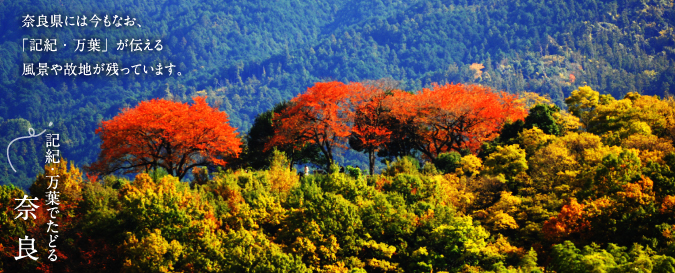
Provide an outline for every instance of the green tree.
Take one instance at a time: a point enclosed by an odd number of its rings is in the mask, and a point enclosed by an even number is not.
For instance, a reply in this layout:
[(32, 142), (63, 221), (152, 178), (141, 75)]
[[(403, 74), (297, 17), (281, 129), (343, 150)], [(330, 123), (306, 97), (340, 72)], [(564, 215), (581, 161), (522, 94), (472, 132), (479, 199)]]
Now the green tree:
[(560, 112), (560, 109), (556, 106), (551, 106), (544, 104), (538, 104), (531, 108), (528, 115), (525, 119), (524, 128), (530, 129), (536, 126), (541, 129), (545, 133), (551, 135), (560, 136), (563, 130), (561, 128), (555, 117), (555, 114)]
[[(264, 169), (269, 167), (272, 154), (274, 149), (266, 149), (266, 145), (271, 140), (274, 135), (274, 117), (278, 115), (289, 106), (289, 102), (283, 102), (278, 104), (272, 109), (258, 115), (254, 120), (253, 124), (245, 138), (245, 148), (242, 157), (243, 165), (247, 165), (255, 169)], [(299, 150), (290, 145), (279, 145), (275, 146), (276, 149), (285, 153), (289, 160), (289, 169), (295, 164), (311, 162), (322, 164), (323, 162), (320, 155), (320, 151), (316, 145), (308, 144), (304, 144), (304, 146)]]
[(529, 168), (527, 163), (525, 150), (521, 149), (518, 144), (503, 147), (497, 146), (496, 151), (489, 156), (484, 163), (484, 171), (488, 174), (495, 176), (501, 176), (508, 184), (513, 185), (518, 175), (525, 173)]

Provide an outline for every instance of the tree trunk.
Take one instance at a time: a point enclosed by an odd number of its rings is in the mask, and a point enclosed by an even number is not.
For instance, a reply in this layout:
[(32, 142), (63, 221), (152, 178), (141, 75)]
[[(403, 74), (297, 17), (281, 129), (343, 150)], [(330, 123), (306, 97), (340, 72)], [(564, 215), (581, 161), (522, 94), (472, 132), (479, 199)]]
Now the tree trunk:
[(375, 158), (375, 154), (374, 150), (370, 150), (369, 153), (369, 169), (370, 175), (374, 175), (374, 170)]

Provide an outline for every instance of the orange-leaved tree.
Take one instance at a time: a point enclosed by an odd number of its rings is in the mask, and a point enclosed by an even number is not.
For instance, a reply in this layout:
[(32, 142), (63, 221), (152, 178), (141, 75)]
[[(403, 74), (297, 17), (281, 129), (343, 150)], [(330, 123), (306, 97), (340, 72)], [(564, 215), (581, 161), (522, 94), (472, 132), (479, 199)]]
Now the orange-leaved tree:
[(577, 202), (576, 198), (572, 198), (569, 202), (569, 204), (564, 205), (558, 215), (550, 217), (543, 225), (543, 235), (549, 240), (556, 243), (572, 239), (578, 243), (581, 242), (585, 242), (590, 236), (591, 225), (587, 214), (584, 210), (586, 206)]
[(282, 111), (279, 115), (274, 117), (275, 135), (266, 146), (266, 150), (281, 145), (292, 145), (299, 149), (305, 144), (316, 144), (320, 149), (329, 167), (333, 162), (333, 156), (335, 147), (346, 148), (345, 144), (351, 132), (352, 117), (354, 113), (353, 101), (355, 90), (365, 88), (359, 83), (344, 84), (336, 81), (331, 82), (320, 82), (311, 87), (304, 93), (291, 100), (291, 105)]
[(491, 140), (497, 135), (504, 122), (522, 119), (527, 115), (525, 108), (516, 101), (517, 97), (503, 92), (494, 92), (488, 88), (478, 85), (447, 84), (442, 86), (435, 85), (430, 89), (425, 88), (420, 93), (412, 95), (401, 92), (391, 97), (389, 103), (393, 116), (401, 122), (407, 125), (406, 129), (413, 140), (415, 148), (421, 152), (432, 161), (441, 153), (466, 149), (476, 152), (482, 142)]
[(160, 99), (156, 99), (142, 102), (134, 108), (127, 108), (111, 120), (103, 121), (101, 125), (95, 132), (101, 136), (101, 152), (97, 161), (90, 166), (90, 170), (97, 173), (107, 174), (119, 171), (132, 172), (147, 171), (153, 168), (162, 167), (169, 173), (181, 179), (186, 175), (191, 168), (198, 166), (226, 165), (225, 159), (238, 156), (241, 151), (241, 142), (238, 138), (234, 128), (230, 126), (227, 114), (209, 106), (203, 97), (196, 97), (192, 105)]

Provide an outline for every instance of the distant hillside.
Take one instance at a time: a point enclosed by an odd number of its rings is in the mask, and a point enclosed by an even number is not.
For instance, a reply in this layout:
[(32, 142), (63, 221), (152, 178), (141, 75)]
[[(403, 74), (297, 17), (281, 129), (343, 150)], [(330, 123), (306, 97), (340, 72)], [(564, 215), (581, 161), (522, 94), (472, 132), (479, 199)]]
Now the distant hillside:
[[(26, 135), (29, 126), (41, 130), (54, 121), (52, 130), (63, 135), (62, 155), (80, 164), (92, 162), (98, 154), (98, 139), (94, 133), (99, 121), (111, 118), (122, 108), (150, 98), (167, 97), (187, 101), (191, 96), (208, 95), (211, 104), (217, 104), (230, 115), (233, 126), (245, 134), (257, 114), (303, 91), (314, 82), (330, 79), (353, 81), (390, 77), (400, 82), (404, 89), (415, 90), (434, 82), (472, 82), (515, 93), (525, 91), (547, 94), (559, 105), (578, 85), (589, 84), (593, 89), (619, 98), (631, 91), (661, 95), (675, 87), (675, 48), (673, 0), (582, 1), (505, 1), (501, 0), (409, 1), (356, 0), (202, 1), (191, 0), (173, 1), (0, 1), (0, 147), (5, 147), (14, 138)], [(21, 77), (23, 62), (65, 63), (70, 62), (140, 64), (173, 63), (183, 76), (130, 75), (117, 77), (95, 76)], [(142, 27), (99, 28), (74, 26), (62, 28), (20, 28), (25, 14), (70, 16), (115, 15), (135, 17)], [(25, 186), (41, 169), (44, 143), (39, 139), (13, 144), (10, 153), (13, 163), (20, 171), (15, 175), (6, 163), (0, 169), (1, 182)], [(115, 45), (118, 39), (162, 39), (162, 52), (116, 52)], [(70, 44), (55, 53), (22, 52), (22, 38), (55, 38)], [(83, 38), (108, 39), (109, 53), (71, 52), (76, 44), (71, 40)], [(7, 161), (3, 152), (0, 161)]]

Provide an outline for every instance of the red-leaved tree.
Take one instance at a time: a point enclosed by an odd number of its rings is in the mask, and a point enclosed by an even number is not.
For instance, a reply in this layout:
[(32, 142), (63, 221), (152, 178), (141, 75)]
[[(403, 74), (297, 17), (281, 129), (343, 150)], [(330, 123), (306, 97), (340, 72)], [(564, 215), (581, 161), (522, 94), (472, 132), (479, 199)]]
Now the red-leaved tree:
[(432, 89), (424, 89), (419, 93), (414, 95), (404, 92), (398, 92), (387, 99), (387, 104), (391, 109), (391, 113), (403, 126), (412, 140), (414, 147), (432, 161), (441, 153), (453, 150), (469, 149), (473, 152), (477, 151), (481, 143), (492, 139), (497, 136), (500, 129), (505, 122), (524, 118), (527, 114), (526, 110), (516, 100), (516, 96), (501, 92), (494, 92), (486, 87), (475, 85), (447, 84), (442, 86), (434, 85)]
[(127, 108), (111, 120), (103, 121), (101, 125), (95, 132), (101, 137), (101, 152), (98, 160), (89, 167), (90, 171), (102, 174), (107, 174), (119, 171), (132, 172), (147, 171), (152, 168), (161, 167), (167, 170), (171, 174), (182, 179), (192, 167), (216, 165), (224, 166), (226, 158), (237, 157), (241, 150), (241, 142), (238, 138), (234, 128), (230, 126), (227, 114), (209, 106), (203, 97), (196, 97), (192, 105), (160, 99), (156, 99), (142, 102), (134, 108)]
[(374, 174), (374, 168), (377, 152), (384, 147), (384, 144), (388, 142), (392, 133), (389, 122), (391, 118), (389, 114), (390, 110), (385, 103), (385, 99), (392, 94), (393, 90), (389, 90), (382, 82), (374, 82), (361, 89), (350, 89), (353, 93), (352, 97), (352, 101), (356, 104), (352, 130), (349, 142), (351, 148), (357, 151), (368, 153), (370, 175)]
[(298, 150), (304, 144), (316, 144), (320, 149), (328, 165), (334, 162), (333, 156), (336, 147), (344, 148), (351, 131), (352, 119), (354, 113), (352, 97), (356, 89), (364, 89), (360, 83), (350, 83), (349, 85), (335, 81), (333, 82), (320, 82), (311, 87), (304, 93), (291, 100), (291, 105), (274, 118), (275, 134), (267, 145), (266, 149), (282, 145), (297, 144)]

